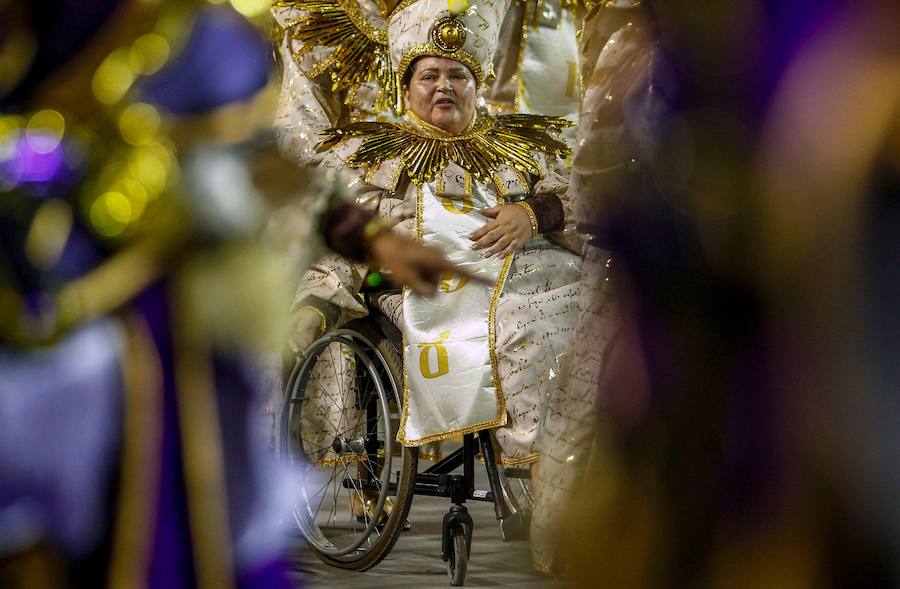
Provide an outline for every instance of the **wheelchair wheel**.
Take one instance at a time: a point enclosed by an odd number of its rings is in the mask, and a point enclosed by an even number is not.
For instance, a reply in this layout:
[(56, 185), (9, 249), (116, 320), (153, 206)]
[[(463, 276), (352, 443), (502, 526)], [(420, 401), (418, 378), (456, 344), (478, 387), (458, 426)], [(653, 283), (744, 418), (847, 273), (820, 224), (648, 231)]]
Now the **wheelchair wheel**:
[(511, 499), (514, 501), (516, 509), (520, 509), (526, 514), (530, 515), (534, 508), (535, 502), (532, 485), (531, 474), (529, 468), (506, 468), (501, 470), (502, 475), (506, 480), (512, 495)]
[(276, 450), (281, 460), (298, 466), (302, 473), (302, 486), (296, 491), (293, 519), (312, 550), (326, 563), (341, 568), (362, 571), (374, 566), (388, 554), (403, 529), (411, 502), (418, 457), (416, 450), (402, 447), (395, 441), (399, 422), (402, 363), (399, 353), (379, 331), (362, 319), (324, 336), (312, 344), (304, 357), (298, 360), (288, 380), (277, 421)]
[(452, 530), (451, 552), (448, 556), (448, 575), (451, 586), (463, 586), (466, 578), (468, 558), (468, 550), (466, 540), (465, 530), (459, 526), (455, 526)]

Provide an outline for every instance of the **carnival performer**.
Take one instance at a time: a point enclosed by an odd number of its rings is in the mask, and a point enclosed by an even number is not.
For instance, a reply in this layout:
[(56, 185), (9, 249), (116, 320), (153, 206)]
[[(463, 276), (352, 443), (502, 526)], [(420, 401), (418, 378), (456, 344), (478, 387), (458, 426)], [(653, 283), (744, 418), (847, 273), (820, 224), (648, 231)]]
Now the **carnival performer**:
[(290, 227), (306, 245), (292, 261), (315, 257), (327, 243), (348, 245), (345, 255), (381, 258), (418, 250), (421, 260), (406, 267), (423, 282), (449, 268), (437, 252), (384, 230), (363, 240), (370, 215), (343, 200), (334, 178), (313, 169), (302, 173), (285, 161), (278, 170), (294, 176), (291, 197), (274, 200), (253, 172), (253, 161), (277, 154), (251, 141), (253, 126), (244, 125), (268, 79), (268, 42), (240, 15), (228, 7), (186, 7), (180, 1), (151, 6), (126, 2), (47, 2), (38, 9), (22, 3), (0, 5), (0, 37), (15, 50), (28, 38), (27, 50), (0, 71), (0, 184), (4, 190), (0, 221), (0, 403), (0, 567), (3, 587), (266, 587), (295, 587), (286, 570), (282, 492), (289, 477), (272, 462), (265, 434), (256, 427), (262, 386), (256, 360), (267, 349), (278, 349), (287, 297), (282, 295), (284, 263), (258, 240), (272, 203), (292, 209)]
[[(441, 0), (422, 0), (397, 9), (388, 21), (391, 65), (403, 81), (404, 118), (397, 122), (359, 122), (328, 130), (319, 150), (327, 153), (322, 166), (344, 172), (358, 201), (404, 233), (441, 248), (454, 262), (491, 284), (485, 286), (448, 273), (434, 297), (424, 298), (408, 292), (380, 298), (378, 305), (403, 330), (406, 373), (399, 438), (404, 445), (415, 446), (502, 425), (497, 435), (504, 465), (528, 465), (538, 460), (537, 434), (545, 398), (553, 394), (559, 359), (570, 340), (576, 312), (580, 258), (553, 240), (567, 242), (573, 231), (565, 181), (551, 170), (555, 158), (568, 154), (567, 146), (549, 134), (570, 124), (564, 119), (530, 115), (493, 116), (476, 108), (476, 96), (483, 88), (507, 3), (487, 1), (460, 14), (450, 11)], [(354, 280), (337, 285), (308, 274), (301, 288), (325, 300), (358, 302)]]
[[(401, 80), (388, 55), (388, 20), (392, 13), (405, 7), (410, 1), (382, 0), (278, 0), (272, 11), (279, 25), (277, 33), (283, 70), (283, 80), (274, 127), (283, 151), (300, 164), (318, 163), (323, 155), (314, 149), (320, 131), (352, 122), (396, 120), (402, 112)], [(496, 113), (522, 112), (566, 117), (576, 120), (581, 82), (576, 70), (577, 53), (576, 32), (582, 14), (578, 3), (558, 0), (531, 0), (511, 3), (502, 19), (496, 51), (487, 68), (478, 103)], [(351, 300), (322, 299), (301, 289), (298, 293), (293, 349), (302, 352), (321, 332), (366, 314), (365, 307)], [(346, 273), (348, 266), (328, 255), (316, 263), (310, 273), (333, 285), (350, 281), (359, 289), (362, 279), (359, 272)], [(469, 4), (462, 0), (456, 8), (463, 11)]]
[[(351, 122), (396, 120), (402, 113), (402, 81), (388, 57), (388, 20), (392, 14), (411, 3), (406, 0), (278, 0), (272, 9), (279, 26), (275, 36), (280, 42), (283, 80), (274, 127), (283, 151), (300, 164), (319, 163), (323, 154), (314, 150), (318, 132)], [(499, 30), (499, 38), (493, 59), (489, 61), (478, 103), (495, 113), (523, 112), (567, 117), (576, 120), (581, 76), (576, 75), (576, 31), (583, 13), (579, 3), (566, 0), (529, 0), (508, 5)], [(299, 354), (328, 330), (368, 313), (361, 301), (343, 296), (342, 284), (351, 284), (354, 291), (362, 287), (366, 268), (350, 265), (331, 254), (316, 261), (298, 290), (294, 306), (291, 348)], [(420, 447), (420, 457), (435, 460), (442, 456), (440, 442)], [(468, 1), (447, 4), (461, 11), (467, 9)], [(573, 132), (565, 130), (562, 138), (571, 145)], [(557, 161), (557, 171), (564, 175), (563, 160)], [(329, 357), (340, 358), (336, 344)], [(325, 287), (308, 290), (310, 283)], [(319, 372), (333, 372), (324, 365)]]
[[(601, 415), (601, 387), (611, 387), (608, 366), (612, 348), (622, 344), (622, 315), (620, 297), (612, 270), (615, 261), (604, 247), (599, 226), (628, 195), (623, 193), (641, 158), (635, 136), (639, 131), (627, 128), (623, 111), (628, 100), (640, 99), (647, 91), (649, 54), (652, 48), (652, 35), (640, 2), (632, 0), (613, 0), (596, 5), (585, 19), (581, 39), (580, 56), (585, 87), (576, 137), (569, 191), (573, 203), (577, 230), (585, 239), (581, 280), (580, 309), (573, 349), (562, 369), (560, 392), (550, 400), (541, 441), (545, 457), (533, 485), (535, 504), (531, 529), (532, 557), (536, 567), (547, 572), (562, 573), (566, 558), (565, 541), (566, 526), (577, 509), (572, 500), (584, 476), (594, 442), (604, 421)], [(630, 373), (635, 378), (640, 378), (641, 370), (636, 366)]]

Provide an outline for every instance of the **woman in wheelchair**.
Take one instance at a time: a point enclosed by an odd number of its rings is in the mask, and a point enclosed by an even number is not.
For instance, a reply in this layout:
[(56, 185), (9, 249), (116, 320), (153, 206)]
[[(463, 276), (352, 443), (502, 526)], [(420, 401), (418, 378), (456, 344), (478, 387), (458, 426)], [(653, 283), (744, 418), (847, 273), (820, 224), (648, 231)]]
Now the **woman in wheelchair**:
[[(376, 331), (355, 321), (371, 312), (361, 294), (369, 268), (336, 256), (321, 259), (303, 278), (297, 300), (295, 348), (308, 358), (292, 377), (286, 401), (298, 415), (283, 422), (289, 436), (300, 435), (306, 460), (323, 467), (338, 466), (347, 478), (337, 487), (359, 486), (364, 470), (377, 480), (400, 480), (397, 465), (385, 476), (364, 455), (363, 446), (376, 447), (382, 464), (400, 456), (407, 465), (410, 452), (387, 451), (397, 443), (410, 449), (493, 428), (502, 466), (525, 469), (539, 460), (538, 436), (545, 402), (554, 393), (560, 361), (569, 346), (576, 317), (580, 265), (565, 179), (552, 170), (569, 148), (551, 135), (570, 124), (564, 119), (532, 115), (493, 116), (476, 106), (494, 53), (506, 2), (484, 2), (460, 15), (448, 12), (446, 0), (421, 0), (393, 13), (388, 28), (391, 62), (401, 80), (405, 114), (399, 122), (359, 122), (328, 130), (318, 149), (326, 152), (322, 165), (343, 173), (359, 204), (376, 213), (379, 220), (366, 228), (371, 237), (387, 226), (436, 247), (472, 276), (443, 275), (437, 293), (423, 297), (409, 290), (368, 296), (368, 303), (393, 325)], [(362, 401), (362, 392), (386, 375), (398, 391), (373, 409)], [(378, 495), (377, 487), (349, 489), (353, 514), (371, 529), (362, 503)], [(332, 564), (353, 562), (362, 547), (333, 552)], [(321, 334), (352, 321), (353, 333), (340, 331), (309, 346)], [(391, 347), (382, 332), (402, 332), (399, 349)], [(381, 436), (375, 446), (365, 424), (381, 418), (375, 436)], [(329, 538), (314, 546), (327, 553), (336, 544)], [(312, 533), (327, 536), (333, 518)]]

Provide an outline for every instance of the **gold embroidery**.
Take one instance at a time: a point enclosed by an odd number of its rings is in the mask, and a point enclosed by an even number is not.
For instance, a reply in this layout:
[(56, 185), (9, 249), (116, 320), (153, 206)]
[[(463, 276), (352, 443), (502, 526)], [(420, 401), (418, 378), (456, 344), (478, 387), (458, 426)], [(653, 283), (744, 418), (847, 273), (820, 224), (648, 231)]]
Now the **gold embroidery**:
[[(442, 376), (449, 372), (449, 359), (447, 350), (443, 343), (450, 335), (449, 330), (441, 333), (438, 341), (430, 343), (416, 344), (421, 349), (419, 357), (419, 364), (421, 373), (424, 378), (430, 379)], [(432, 371), (430, 366), (429, 353), (433, 347), (437, 355), (437, 370)]]
[[(439, 49), (446, 53), (452, 54), (459, 50), (464, 45), (467, 34), (465, 25), (452, 16), (443, 18), (434, 25), (431, 30), (431, 40)], [(451, 6), (454, 0), (450, 0)]]
[(497, 190), (499, 195), (502, 197), (506, 195), (505, 191), (505, 187), (501, 177), (499, 173), (496, 172), (492, 174), (492, 178), (494, 185)]
[[(520, 187), (523, 193), (529, 193), (529, 185), (527, 177), (519, 170), (513, 168), (513, 172), (515, 173), (518, 180), (520, 184)], [(542, 172), (541, 176), (545, 175)], [(538, 162), (538, 163), (540, 167), (540, 162)]]
[(364, 182), (368, 184), (373, 184), (374, 179), (380, 168), (381, 167), (377, 165), (373, 165), (368, 167), (364, 177)]
[(509, 467), (522, 466), (532, 464), (539, 461), (541, 457), (541, 453), (533, 453), (522, 457), (512, 458), (501, 457), (499, 461), (502, 466)]
[(517, 201), (512, 204), (516, 205), (521, 206), (527, 213), (532, 230), (532, 238), (540, 233), (539, 229), (539, 225), (534, 211), (530, 204), (523, 200), (521, 201)]
[[(421, 244), (424, 240), (424, 225), (421, 219), (423, 218), (424, 202), (424, 194), (422, 184), (417, 184), (416, 187), (417, 194), (416, 195), (416, 233), (417, 239)], [(408, 289), (404, 289), (404, 293), (405, 295)]]
[(388, 184), (389, 190), (394, 191), (396, 187), (404, 168), (402, 161), (399, 158), (391, 163), (391, 171), (390, 180)]
[[(504, 175), (499, 172), (495, 172), (492, 176), (493, 183), (498, 192), (501, 197), (505, 197), (511, 194), (517, 194), (514, 186), (512, 186), (515, 182), (511, 180), (504, 179)], [(526, 176), (521, 171), (514, 168), (510, 168), (510, 172), (515, 175), (521, 193), (526, 195), (529, 191), (529, 184)], [(543, 173), (543, 169), (540, 165), (540, 162), (536, 163)], [(539, 177), (544, 175), (542, 172)]]

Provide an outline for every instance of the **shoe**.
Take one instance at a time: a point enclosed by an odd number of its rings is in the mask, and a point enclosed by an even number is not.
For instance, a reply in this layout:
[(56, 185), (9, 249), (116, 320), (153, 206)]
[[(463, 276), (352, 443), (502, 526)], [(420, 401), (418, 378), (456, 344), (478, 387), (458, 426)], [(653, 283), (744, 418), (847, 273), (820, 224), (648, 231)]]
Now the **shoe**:
[(506, 542), (528, 540), (530, 531), (530, 517), (520, 512), (518, 512), (500, 520), (500, 529), (501, 541)]
[[(353, 509), (357, 522), (364, 524), (373, 519), (373, 515), (377, 506), (377, 500), (373, 499), (367, 499), (364, 504), (359, 503), (357, 498), (354, 496)], [(376, 526), (381, 527), (385, 526), (393, 509), (394, 504), (392, 499), (389, 497), (385, 499), (383, 508)], [(403, 527), (403, 531), (407, 531), (412, 528), (408, 520), (404, 520)]]

